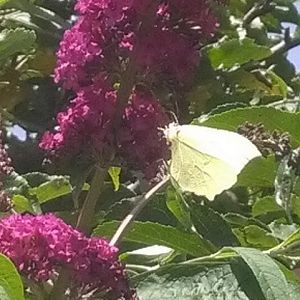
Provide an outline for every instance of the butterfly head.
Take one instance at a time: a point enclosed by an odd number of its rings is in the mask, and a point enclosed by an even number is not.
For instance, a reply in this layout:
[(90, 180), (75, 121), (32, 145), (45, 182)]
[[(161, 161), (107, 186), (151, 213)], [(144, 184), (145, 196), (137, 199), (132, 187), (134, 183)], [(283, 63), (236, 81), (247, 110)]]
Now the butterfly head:
[(177, 123), (173, 122), (164, 128), (162, 128), (164, 135), (168, 142), (172, 142), (175, 138), (176, 137), (179, 130), (180, 125)]

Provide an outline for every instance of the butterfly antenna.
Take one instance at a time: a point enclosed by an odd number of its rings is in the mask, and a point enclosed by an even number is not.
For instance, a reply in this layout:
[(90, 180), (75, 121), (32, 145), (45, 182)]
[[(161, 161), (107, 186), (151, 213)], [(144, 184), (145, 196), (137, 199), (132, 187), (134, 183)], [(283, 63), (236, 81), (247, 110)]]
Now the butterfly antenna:
[(171, 118), (173, 122), (172, 122), (169, 124), (163, 127), (158, 127), (158, 130), (164, 131), (168, 128), (170, 124), (174, 124), (178, 125), (179, 123), (179, 121), (176, 115), (173, 111), (169, 111), (170, 115), (171, 113), (172, 118)]
[(179, 124), (179, 121), (176, 115), (173, 111), (168, 112), (171, 114), (173, 121), (173, 123)]

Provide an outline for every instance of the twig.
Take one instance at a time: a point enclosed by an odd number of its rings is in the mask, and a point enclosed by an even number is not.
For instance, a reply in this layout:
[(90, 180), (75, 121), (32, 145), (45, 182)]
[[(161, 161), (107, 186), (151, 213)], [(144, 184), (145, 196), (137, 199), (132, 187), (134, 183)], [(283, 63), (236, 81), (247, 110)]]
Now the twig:
[(130, 58), (128, 63), (127, 68), (123, 74), (122, 75), (122, 79), (118, 93), (116, 111), (114, 115), (113, 124), (114, 131), (117, 132), (122, 120), (122, 117), (123, 111), (128, 102), (131, 93), (134, 86), (135, 80), (136, 66), (132, 58)]
[(271, 11), (275, 6), (271, 1), (272, 0), (266, 0), (262, 2), (264, 3), (255, 3), (255, 4), (245, 15), (243, 19), (243, 26), (245, 27), (249, 26), (249, 25), (254, 19)]
[(90, 231), (92, 226), (92, 222), (96, 205), (98, 199), (102, 191), (104, 184), (105, 177), (106, 173), (106, 169), (101, 168), (100, 166), (96, 166), (96, 168), (94, 176), (91, 183), (89, 191), (82, 208), (81, 211), (80, 215), (79, 215), (76, 227), (82, 231), (88, 234)]
[(129, 230), (132, 223), (136, 218), (142, 210), (150, 201), (155, 195), (158, 192), (164, 189), (167, 185), (169, 181), (170, 177), (166, 175), (166, 177), (146, 193), (138, 203), (132, 210), (125, 218), (120, 225), (110, 242), (110, 245), (114, 246), (115, 245), (119, 244), (124, 236), (128, 231)]
[(275, 57), (279, 55), (283, 54), (288, 51), (300, 45), (300, 38), (298, 37), (291, 37), (289, 28), (287, 28), (284, 33), (284, 39), (275, 45), (270, 49), (272, 54), (266, 59), (266, 61), (267, 63)]
[[(130, 56), (129, 59), (126, 70), (124, 72), (121, 76), (122, 79), (120, 85), (120, 90), (118, 91), (116, 111), (114, 115), (113, 127), (115, 132), (117, 132), (120, 125), (123, 111), (127, 104), (133, 88), (136, 82), (136, 77), (137, 67), (135, 62), (136, 54), (139, 51), (137, 42), (134, 47), (133, 51)], [(156, 11), (155, 9), (159, 1), (156, 0), (151, 2), (147, 8), (143, 17), (143, 20), (137, 32), (137, 40), (145, 35), (151, 26), (152, 26), (156, 16)]]
[(32, 280), (28, 279), (26, 276), (22, 276), (22, 280), (27, 287), (29, 287), (30, 291), (30, 294), (35, 298), (33, 299), (42, 300), (48, 300), (48, 296), (49, 296), (45, 290), (43, 289), (41, 285), (37, 283)]
[(274, 56), (282, 54), (290, 50), (295, 47), (299, 46), (300, 44), (300, 38), (294, 38), (289, 41), (286, 41), (284, 40), (275, 45), (271, 48), (272, 55), (269, 57), (274, 57)]
[(271, 47), (271, 54), (269, 57), (261, 59), (255, 63), (251, 62), (248, 62), (242, 65), (242, 66), (245, 70), (250, 71), (260, 67), (262, 62), (265, 62), (265, 66), (267, 66), (274, 63), (273, 59), (277, 56), (283, 54), (288, 51), (298, 46), (300, 46), (300, 38), (296, 37), (298, 38), (294, 38), (286, 39)]
[[(98, 199), (103, 189), (106, 170), (97, 165), (95, 168), (95, 172), (91, 183), (89, 191), (82, 208), (77, 223), (76, 227), (87, 234), (90, 232), (92, 225), (93, 218), (96, 205)], [(51, 300), (55, 300), (59, 299), (62, 300), (66, 299), (65, 293), (69, 285), (69, 281), (70, 273), (68, 269), (62, 268), (58, 277), (53, 287), (52, 292), (49, 298)]]
[(62, 269), (53, 287), (48, 299), (51, 300), (63, 300), (67, 299), (66, 292), (67, 289), (69, 285), (70, 279), (69, 281), (70, 276), (70, 272), (69, 270), (64, 268), (65, 269)]

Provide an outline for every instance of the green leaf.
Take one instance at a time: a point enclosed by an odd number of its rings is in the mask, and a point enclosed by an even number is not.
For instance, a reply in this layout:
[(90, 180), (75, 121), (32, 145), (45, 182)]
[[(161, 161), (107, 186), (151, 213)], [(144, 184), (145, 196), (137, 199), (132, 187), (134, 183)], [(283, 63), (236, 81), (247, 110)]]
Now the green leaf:
[(166, 204), (168, 208), (179, 221), (186, 229), (190, 229), (192, 228), (192, 224), (188, 207), (181, 192), (180, 193), (179, 189), (177, 190), (171, 186), (167, 189), (167, 195)]
[(273, 236), (282, 240), (284, 240), (286, 239), (298, 229), (299, 229), (299, 225), (295, 224), (283, 224), (281, 223), (277, 220), (274, 221), (268, 225), (271, 231)]
[(15, 172), (14, 171), (11, 175), (6, 177), (4, 181), (4, 188), (8, 193), (12, 195), (17, 194), (23, 194), (27, 192), (27, 191), (30, 187), (26, 179), (22, 176)]
[(10, 1), (11, 0), (0, 0), (0, 7), (6, 3)]
[(289, 287), (286, 279), (284, 275), (276, 263), (267, 255), (256, 249), (238, 247), (236, 248), (232, 248), (232, 250), (239, 254), (252, 271), (255, 276), (262, 291), (266, 299), (271, 300), (285, 300), (287, 295), (289, 294)]
[(5, 280), (0, 279), (0, 299), (3, 300), (15, 300), (15, 296), (14, 298), (13, 293), (11, 289)]
[(157, 271), (138, 276), (134, 279), (137, 283), (137, 293), (140, 300), (190, 300), (203, 299), (212, 300), (217, 299), (230, 300), (263, 299), (260, 289), (253, 275), (248, 268), (244, 264), (242, 260), (237, 263), (215, 265), (213, 264), (209, 265), (193, 263), (188, 263), (168, 266), (160, 268)]
[(228, 40), (221, 42), (215, 44), (212, 48), (208, 50), (208, 55), (214, 68), (230, 68), (234, 66), (244, 64), (251, 61), (260, 60), (266, 58), (272, 54), (271, 50), (267, 47), (256, 44), (255, 41), (249, 38), (241, 39), (236, 39)]
[[(255, 158), (248, 163), (238, 176), (238, 180), (235, 186), (254, 187), (273, 187), (273, 186), (277, 171), (277, 164), (273, 156), (270, 156), (266, 158), (260, 157)], [(256, 175), (259, 174), (259, 176)]]
[(259, 91), (263, 93), (262, 95), (269, 96), (273, 96), (278, 95), (286, 99), (288, 91), (288, 87), (285, 81), (279, 76), (272, 71), (268, 70), (263, 70), (261, 69), (249, 72), (241, 68), (230, 72), (225, 73), (224, 75), (231, 85), (234, 88), (238, 91), (250, 90), (257, 93)]
[(69, 181), (67, 177), (63, 176), (51, 176), (51, 180), (40, 185), (40, 186), (30, 189), (30, 194), (36, 196), (39, 202), (40, 203), (44, 203), (46, 202), (71, 193), (72, 192), (72, 188)]
[(293, 145), (298, 146), (300, 143), (300, 132), (299, 128), (300, 118), (300, 113), (291, 113), (270, 107), (256, 106), (257, 107), (243, 108), (237, 109), (211, 116), (211, 117), (203, 119), (201, 117), (193, 121), (194, 124), (229, 130), (236, 131), (238, 127), (247, 121), (253, 123), (262, 123), (268, 131), (278, 130), (281, 132), (288, 132), (291, 136), (291, 141)]
[(227, 213), (224, 217), (225, 220), (233, 227), (242, 227), (242, 228), (249, 225), (256, 225), (267, 230), (268, 228), (266, 224), (255, 218), (248, 218), (242, 215), (235, 213)]
[(296, 176), (295, 173), (295, 169), (291, 166), (289, 164), (289, 160), (290, 160), (289, 156), (285, 156), (280, 162), (275, 180), (274, 184), (275, 190), (275, 199), (278, 204), (285, 209), (286, 213), (290, 220), (291, 220), (291, 195), (293, 191)]
[(229, 225), (221, 215), (207, 206), (193, 203), (190, 206), (190, 210), (192, 221), (198, 233), (218, 247), (229, 246), (229, 245), (233, 246), (239, 244), (237, 238), (233, 233)]
[(146, 266), (161, 264), (170, 257), (174, 256), (174, 250), (164, 246), (160, 246), (154, 245), (156, 246), (150, 246), (132, 251), (127, 252), (120, 255), (119, 259), (123, 262), (127, 264), (141, 265)]
[(283, 265), (278, 262), (277, 263), (284, 274), (288, 282), (289, 288), (289, 299), (293, 300), (294, 299), (299, 299), (300, 297), (300, 281), (299, 276), (296, 275), (295, 272), (288, 269)]
[[(3, 300), (7, 298), (2, 297), (3, 289), (6, 293), (8, 291), (7, 295), (11, 295), (6, 299), (13, 300), (22, 300), (26, 299), (24, 297), (23, 286), (21, 278), (16, 269), (14, 265), (8, 258), (1, 254), (0, 255), (0, 299)], [(6, 283), (4, 287), (3, 282)]]
[(292, 213), (296, 215), (299, 219), (300, 217), (300, 200), (299, 193), (296, 195), (292, 195), (292, 202), (291, 200), (292, 204), (291, 205), (292, 209)]
[(276, 202), (273, 196), (267, 196), (257, 200), (252, 207), (252, 215), (255, 217), (271, 212), (283, 211), (283, 210)]
[(19, 213), (29, 212), (34, 213), (30, 202), (29, 199), (28, 199), (22, 195), (14, 195), (12, 199), (14, 206), (14, 210)]
[(276, 19), (277, 19), (281, 22), (287, 22), (296, 24), (300, 25), (300, 18), (296, 5), (291, 2), (295, 2), (294, 1), (286, 0), (279, 0), (275, 1), (277, 4), (272, 12), (272, 13)]
[(25, 53), (31, 49), (35, 41), (36, 37), (34, 31), (25, 29), (18, 27), (20, 28), (12, 29), (5, 29), (0, 32), (0, 61), (3, 62), (11, 56), (15, 54), (21, 53)]
[(110, 167), (108, 171), (109, 174), (112, 180), (112, 181), (114, 188), (115, 191), (118, 191), (120, 187), (120, 178), (121, 168), (119, 167)]
[(278, 252), (283, 252), (288, 255), (294, 255), (299, 256), (300, 254), (300, 229), (298, 229), (285, 239), (282, 243), (270, 250), (271, 253)]
[[(183, 232), (171, 226), (162, 225), (157, 223), (145, 222), (136, 222), (133, 223), (131, 228), (124, 238), (125, 241), (130, 241), (148, 245), (157, 245), (166, 246), (178, 251), (189, 254), (196, 257), (210, 254), (216, 250), (210, 243), (206, 241), (196, 234)], [(121, 222), (108, 222), (98, 226), (94, 231), (92, 235), (99, 236), (103, 236), (111, 239)]]
[(250, 225), (243, 228), (233, 229), (234, 233), (236, 234), (239, 239), (240, 242), (243, 247), (251, 247), (259, 249), (264, 250), (274, 247), (279, 244), (276, 238), (272, 236), (272, 234), (266, 230), (256, 225)]
[(275, 94), (280, 95), (284, 98), (286, 98), (288, 94), (288, 87), (286, 83), (282, 78), (272, 71), (268, 71), (267, 74), (267, 76), (270, 80), (273, 86), (272, 89), (272, 94)]
[(32, 187), (36, 187), (50, 180), (51, 178), (51, 176), (45, 173), (37, 172), (32, 172), (28, 173), (21, 175), (27, 180), (28, 184)]

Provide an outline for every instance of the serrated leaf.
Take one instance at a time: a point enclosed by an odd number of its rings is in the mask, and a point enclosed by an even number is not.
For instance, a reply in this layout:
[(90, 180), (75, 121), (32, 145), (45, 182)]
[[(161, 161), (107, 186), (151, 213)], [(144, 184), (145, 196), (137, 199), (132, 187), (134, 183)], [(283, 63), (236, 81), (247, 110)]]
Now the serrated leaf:
[(288, 132), (291, 136), (291, 141), (293, 145), (298, 146), (300, 143), (300, 132), (299, 128), (300, 118), (300, 113), (291, 113), (270, 107), (256, 106), (257, 107), (243, 108), (237, 109), (226, 112), (216, 115), (214, 115), (205, 120), (199, 118), (199, 122), (196, 118), (193, 122), (195, 124), (207, 126), (217, 128), (229, 130), (236, 131), (238, 127), (246, 122), (257, 123), (262, 123), (268, 131), (272, 131), (276, 129), (281, 132)]
[(288, 94), (288, 87), (286, 83), (282, 78), (272, 71), (268, 71), (267, 73), (267, 77), (269, 78), (272, 83), (273, 87), (272, 88), (272, 94), (275, 95), (280, 95), (284, 98), (286, 98)]
[[(277, 164), (273, 156), (266, 157), (268, 158), (261, 157), (255, 158), (247, 164), (238, 176), (238, 180), (235, 186), (254, 187), (273, 187), (274, 181), (276, 176), (277, 168)], [(259, 174), (259, 176), (256, 175)]]
[(13, 29), (5, 29), (0, 32), (0, 62), (2, 62), (9, 58), (11, 56), (15, 54), (21, 53), (25, 53), (30, 50), (34, 43), (36, 38), (34, 31), (25, 29), (20, 27), (19, 28)]
[(241, 257), (253, 272), (261, 288), (262, 292), (267, 300), (285, 300), (287, 295), (289, 294), (289, 288), (288, 283), (284, 275), (278, 266), (269, 256), (258, 250), (249, 248), (238, 247), (231, 249), (234, 251), (241, 256)]
[(120, 187), (120, 180), (121, 168), (119, 167), (110, 167), (108, 171), (109, 174), (112, 180), (112, 181), (114, 188), (115, 191), (118, 191)]
[(206, 239), (208, 240), (218, 247), (221, 247), (231, 245), (231, 246), (238, 245), (239, 243), (236, 237), (233, 233), (229, 225), (221, 215), (207, 206), (203, 205), (195, 204), (190, 204), (190, 210), (192, 221), (198, 233)]
[(167, 190), (167, 195), (166, 204), (168, 208), (179, 221), (186, 229), (190, 229), (192, 228), (192, 224), (188, 207), (183, 197), (183, 196), (179, 190), (177, 190), (170, 186)]
[[(22, 300), (26, 299), (24, 297), (23, 286), (21, 278), (16, 269), (14, 265), (8, 258), (1, 254), (0, 255), (0, 294), (1, 300), (3, 300), (7, 298), (2, 298), (2, 292), (4, 296), (3, 289), (9, 296), (8, 300)], [(4, 282), (6, 286), (3, 286), (3, 282)], [(1, 287), (2, 285), (2, 289), (1, 291)]]
[(264, 299), (253, 275), (242, 262), (234, 264), (209, 265), (192, 263), (173, 265), (161, 268), (154, 272), (148, 273), (138, 276), (135, 280), (137, 283), (137, 292), (140, 300), (194, 300), (198, 299), (213, 300), (218, 299), (229, 300)]
[(266, 58), (272, 54), (271, 50), (267, 47), (256, 44), (255, 41), (249, 38), (241, 39), (237, 39), (227, 40), (220, 43), (215, 44), (214, 47), (208, 50), (208, 55), (212, 64), (213, 68), (230, 68), (236, 65), (244, 64), (251, 61), (260, 60)]
[(291, 253), (296, 254), (298, 257), (300, 254), (300, 229), (298, 229), (290, 235), (279, 245), (272, 250), (270, 251), (273, 252), (279, 250), (279, 252), (286, 251), (287, 248), (288, 250), (288, 252)]
[(236, 84), (241, 88), (249, 90), (262, 91), (268, 94), (272, 92), (271, 84), (268, 82), (261, 80), (261, 78), (257, 76), (253, 73), (251, 73), (241, 68), (232, 72), (228, 72), (228, 80), (229, 78), (231, 84)]
[(267, 196), (257, 200), (252, 207), (252, 215), (255, 217), (271, 212), (283, 211), (283, 210), (276, 202), (273, 196)]
[(34, 211), (32, 208), (30, 201), (25, 196), (21, 195), (14, 195), (12, 199), (13, 205), (14, 205), (13, 207), (16, 212), (21, 213), (27, 212), (34, 213)]
[(28, 184), (32, 187), (36, 187), (50, 180), (51, 176), (45, 173), (37, 172), (31, 172), (29, 173), (23, 174), (22, 176), (27, 180)]
[(281, 223), (277, 220), (274, 221), (268, 225), (271, 231), (273, 236), (282, 240), (284, 240), (286, 239), (298, 229), (299, 229), (299, 225), (295, 224), (283, 224)]
[(15, 172), (14, 171), (11, 175), (6, 177), (4, 181), (4, 188), (8, 193), (12, 195), (17, 194), (23, 194), (27, 192), (27, 191), (30, 187), (26, 179), (22, 176)]
[(264, 229), (268, 229), (267, 225), (255, 218), (248, 218), (242, 215), (235, 213), (227, 213), (224, 217), (227, 222), (233, 227), (242, 227), (242, 228), (249, 225), (256, 225)]
[(243, 247), (251, 247), (263, 250), (265, 250), (276, 246), (278, 243), (277, 239), (273, 236), (272, 237), (271, 233), (264, 229), (256, 225), (250, 225), (243, 228), (233, 229), (234, 233), (236, 234), (240, 242)]
[[(136, 222), (133, 223), (131, 228), (124, 238), (125, 241), (130, 241), (148, 245), (159, 245), (169, 247), (180, 252), (189, 254), (196, 257), (210, 254), (216, 250), (211, 244), (200, 237), (196, 234), (183, 232), (171, 226), (162, 225), (157, 223), (145, 222)], [(102, 236), (111, 238), (120, 224), (120, 222), (108, 222), (97, 226), (93, 233), (94, 236)]]
[(52, 176), (50, 181), (44, 183), (37, 187), (30, 189), (29, 191), (31, 195), (35, 195), (41, 204), (46, 202), (71, 193), (72, 192), (72, 188), (70, 183), (68, 179), (64, 176)]

